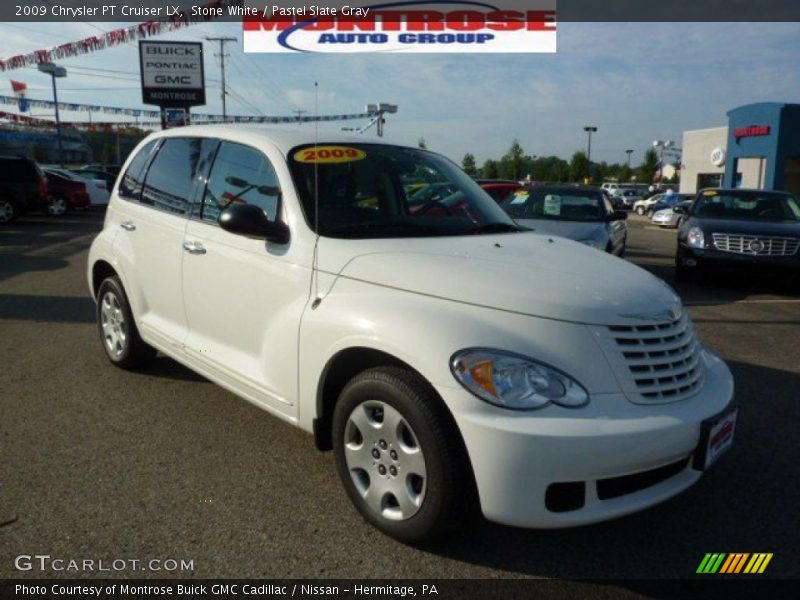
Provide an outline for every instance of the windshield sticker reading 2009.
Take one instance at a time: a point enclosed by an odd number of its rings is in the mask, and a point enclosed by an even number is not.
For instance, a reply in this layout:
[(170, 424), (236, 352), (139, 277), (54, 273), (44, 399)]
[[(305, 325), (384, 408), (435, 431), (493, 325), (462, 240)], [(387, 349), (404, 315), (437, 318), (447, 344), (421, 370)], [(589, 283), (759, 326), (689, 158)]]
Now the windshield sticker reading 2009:
[(307, 148), (299, 151), (294, 154), (294, 160), (301, 163), (323, 164), (352, 162), (364, 159), (367, 156), (365, 152), (356, 148), (340, 146), (318, 146), (313, 148)]

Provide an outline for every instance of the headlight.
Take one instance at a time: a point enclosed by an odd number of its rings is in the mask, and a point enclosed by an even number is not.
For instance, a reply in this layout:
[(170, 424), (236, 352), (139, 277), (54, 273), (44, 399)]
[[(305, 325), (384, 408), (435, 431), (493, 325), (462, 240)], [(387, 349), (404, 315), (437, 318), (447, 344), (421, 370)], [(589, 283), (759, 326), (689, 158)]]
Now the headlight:
[(451, 369), (456, 379), (468, 390), (482, 400), (504, 408), (519, 410), (527, 410), (541, 408), (552, 402), (565, 407), (580, 407), (586, 405), (589, 400), (588, 394), (579, 383), (568, 376), (552, 368), (522, 356), (497, 350), (472, 348), (463, 350), (455, 354), (451, 360)]
[(584, 239), (582, 240), (577, 240), (581, 243), (596, 249), (600, 249), (601, 248), (601, 244), (598, 240), (594, 239)]
[(687, 245), (691, 247), (698, 248), (702, 248), (705, 246), (704, 241), (704, 233), (699, 227), (693, 227), (688, 230), (687, 236)]

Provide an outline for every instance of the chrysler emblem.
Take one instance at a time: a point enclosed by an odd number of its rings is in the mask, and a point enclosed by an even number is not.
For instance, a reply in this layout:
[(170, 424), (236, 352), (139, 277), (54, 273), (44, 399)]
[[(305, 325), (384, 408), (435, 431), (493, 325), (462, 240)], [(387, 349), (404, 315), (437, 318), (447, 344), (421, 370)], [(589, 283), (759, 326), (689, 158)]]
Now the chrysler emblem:
[(754, 253), (758, 253), (764, 250), (764, 243), (757, 239), (750, 242), (749, 247), (750, 251)]

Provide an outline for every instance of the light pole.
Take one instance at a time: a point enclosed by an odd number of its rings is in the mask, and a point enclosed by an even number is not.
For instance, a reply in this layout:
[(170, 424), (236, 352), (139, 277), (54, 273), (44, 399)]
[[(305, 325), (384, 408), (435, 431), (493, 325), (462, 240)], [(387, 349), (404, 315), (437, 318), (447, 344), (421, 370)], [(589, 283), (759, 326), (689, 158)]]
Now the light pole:
[(591, 166), (591, 143), (592, 133), (598, 132), (598, 128), (595, 126), (585, 126), (583, 131), (587, 132), (588, 136), (587, 159)]
[(58, 66), (51, 62), (43, 62), (38, 64), (38, 71), (51, 75), (55, 107), (55, 112), (59, 161), (60, 166), (64, 167), (63, 154), (63, 149), (61, 135), (60, 117), (57, 93), (56, 78), (61, 78), (66, 77), (67, 73), (66, 68)]
[(627, 164), (628, 168), (630, 168), (631, 160), (631, 156), (634, 151), (633, 149), (627, 149), (625, 151), (627, 155)]

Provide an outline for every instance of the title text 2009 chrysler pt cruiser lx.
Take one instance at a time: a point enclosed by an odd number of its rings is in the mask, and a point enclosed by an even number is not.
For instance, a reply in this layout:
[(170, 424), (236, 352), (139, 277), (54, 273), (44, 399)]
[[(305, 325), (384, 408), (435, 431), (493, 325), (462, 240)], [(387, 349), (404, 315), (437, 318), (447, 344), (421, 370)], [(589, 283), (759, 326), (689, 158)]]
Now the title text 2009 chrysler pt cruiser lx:
[[(360, 513), (380, 530), (411, 544), (441, 536), (465, 510), (465, 499), (476, 497), (484, 515), (492, 521), (526, 527), (574, 526), (620, 516), (658, 503), (691, 486), (732, 442), (736, 417), (731, 373), (721, 360), (698, 342), (690, 318), (668, 285), (634, 265), (581, 244), (519, 228), (479, 186), (449, 160), (432, 152), (338, 134), (315, 141), (311, 131), (282, 132), (258, 127), (205, 126), (175, 129), (150, 136), (132, 153), (113, 192), (103, 230), (91, 246), (88, 271), (103, 347), (113, 364), (134, 369), (160, 351), (260, 407), (312, 433), (320, 449), (333, 449), (343, 486)], [(446, 182), (451, 194), (415, 202), (407, 191)]]

